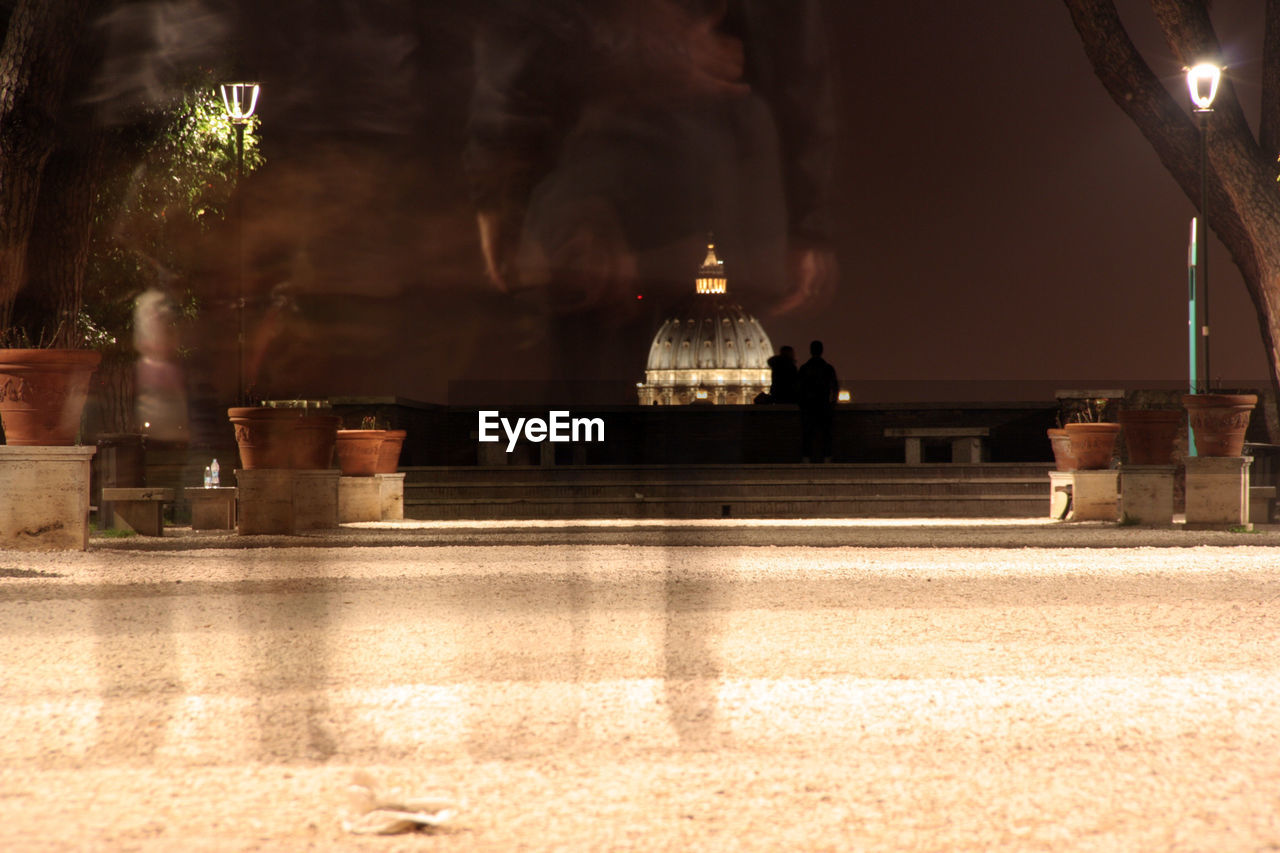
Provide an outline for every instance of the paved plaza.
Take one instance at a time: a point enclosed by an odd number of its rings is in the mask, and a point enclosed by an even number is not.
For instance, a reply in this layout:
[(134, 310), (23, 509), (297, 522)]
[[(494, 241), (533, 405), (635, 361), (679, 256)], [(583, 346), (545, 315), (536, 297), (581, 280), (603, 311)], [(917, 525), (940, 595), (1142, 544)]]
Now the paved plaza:
[[(1040, 521), (912, 521), (855, 523), (371, 524), (313, 536), (261, 538), (170, 529), (163, 538), (93, 539), (87, 553), (0, 552), (0, 727), (0, 849), (8, 851), (338, 850), (375, 851), (840, 850), (1280, 850), (1280, 531), (1217, 534)], [(429, 835), (362, 836), (343, 829), (360, 811), (349, 790), (355, 779), (457, 803), (457, 818)]]

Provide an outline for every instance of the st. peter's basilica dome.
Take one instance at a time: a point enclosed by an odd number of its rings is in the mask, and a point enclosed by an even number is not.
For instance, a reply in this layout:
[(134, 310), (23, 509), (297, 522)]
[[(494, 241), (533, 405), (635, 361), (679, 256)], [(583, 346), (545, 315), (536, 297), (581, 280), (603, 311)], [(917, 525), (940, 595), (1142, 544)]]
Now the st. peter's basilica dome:
[(766, 361), (772, 354), (772, 344), (758, 320), (729, 298), (723, 262), (717, 258), (712, 244), (698, 273), (694, 297), (658, 328), (651, 345), (643, 383), (638, 385), (639, 402), (643, 405), (678, 405), (702, 402), (717, 404), (749, 404), (760, 392), (768, 390), (772, 378)]

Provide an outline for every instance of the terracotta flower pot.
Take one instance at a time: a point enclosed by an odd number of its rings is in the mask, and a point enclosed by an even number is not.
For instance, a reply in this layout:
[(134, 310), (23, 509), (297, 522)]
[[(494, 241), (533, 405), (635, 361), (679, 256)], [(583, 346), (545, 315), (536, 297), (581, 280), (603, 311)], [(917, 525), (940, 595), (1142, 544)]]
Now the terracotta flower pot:
[(1115, 446), (1120, 430), (1120, 425), (1116, 423), (1079, 423), (1066, 425), (1065, 429), (1070, 438), (1071, 453), (1076, 459), (1080, 470), (1097, 470), (1109, 468), (1113, 459)]
[(85, 350), (53, 349), (0, 349), (0, 418), (3, 422), (6, 444), (17, 446), (69, 446), (75, 443), (91, 377), (101, 358), (100, 352)]
[(1196, 455), (1210, 457), (1223, 457), (1242, 456), (1244, 439), (1252, 412), (1258, 402), (1255, 394), (1185, 394), (1182, 398), (1194, 436)]
[(292, 458), (292, 468), (300, 470), (326, 470), (333, 466), (338, 429), (341, 425), (341, 419), (338, 415), (304, 414), (299, 420), (295, 431)]
[(344, 476), (371, 476), (377, 472), (380, 450), (387, 430), (337, 430), (336, 454), (338, 463)]
[(396, 473), (403, 443), (407, 435), (407, 430), (387, 430), (384, 440), (380, 448), (376, 473), (383, 474), (389, 474)]
[(1056, 429), (1052, 428), (1047, 430), (1055, 461), (1056, 471), (1074, 471), (1078, 466), (1077, 461), (1071, 452), (1070, 436), (1065, 429)]
[(236, 440), (239, 448), (241, 467), (246, 470), (263, 469), (290, 469), (293, 465), (293, 446), (295, 431), (301, 418), (301, 411), (297, 409), (260, 407), (237, 407), (228, 409), (228, 416), (234, 427)]
[(1185, 412), (1173, 410), (1122, 410), (1118, 416), (1128, 453), (1129, 463), (1133, 465), (1171, 465), (1178, 432), (1185, 420)]

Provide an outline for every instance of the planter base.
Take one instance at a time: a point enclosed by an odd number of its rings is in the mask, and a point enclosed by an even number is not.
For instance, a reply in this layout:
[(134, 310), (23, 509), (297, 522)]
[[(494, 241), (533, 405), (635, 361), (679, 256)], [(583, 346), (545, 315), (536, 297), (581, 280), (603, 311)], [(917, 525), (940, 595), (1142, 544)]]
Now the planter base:
[(97, 449), (93, 447), (29, 447), (0, 445), (0, 547), (21, 550), (87, 550), (89, 534), (90, 462)]
[(379, 474), (374, 476), (379, 483), (380, 505), (380, 520), (402, 520), (404, 516), (404, 487), (405, 473), (396, 474)]
[(1186, 529), (1222, 529), (1239, 528), (1252, 529), (1249, 514), (1250, 481), (1249, 469), (1252, 458), (1246, 456), (1224, 457), (1201, 457), (1186, 458)]
[(1112, 468), (1100, 470), (1078, 470), (1073, 473), (1073, 508), (1070, 521), (1117, 521), (1119, 516), (1118, 472)]
[(339, 481), (339, 523), (379, 521), (382, 519), (382, 503), (380, 483), (375, 476), (342, 476)]
[(336, 469), (294, 471), (294, 505), (295, 525), (297, 530), (308, 530), (337, 528), (339, 521), (339, 482), (340, 472)]
[(1173, 523), (1174, 503), (1174, 480), (1176, 468), (1171, 465), (1124, 465), (1121, 470), (1121, 500), (1122, 516), (1127, 522), (1145, 526), (1171, 527)]
[(1050, 500), (1049, 517), (1060, 520), (1065, 518), (1071, 506), (1073, 479), (1073, 471), (1058, 470), (1049, 472), (1050, 486), (1049, 502)]
[(293, 493), (294, 471), (287, 469), (253, 469), (236, 471), (240, 502), (237, 530), (240, 535), (255, 535), (264, 534), (291, 535), (296, 532)]

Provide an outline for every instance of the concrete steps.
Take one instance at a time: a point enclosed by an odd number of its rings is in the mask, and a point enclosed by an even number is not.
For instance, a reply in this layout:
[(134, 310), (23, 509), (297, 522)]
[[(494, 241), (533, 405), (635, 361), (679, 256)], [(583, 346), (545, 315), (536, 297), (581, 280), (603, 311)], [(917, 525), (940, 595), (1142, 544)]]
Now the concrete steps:
[(405, 468), (405, 518), (444, 520), (481, 519), (663, 518), (948, 517), (1033, 517), (1048, 514), (1048, 463), (988, 463), (984, 464), (695, 466), (594, 466)]

